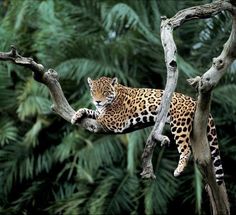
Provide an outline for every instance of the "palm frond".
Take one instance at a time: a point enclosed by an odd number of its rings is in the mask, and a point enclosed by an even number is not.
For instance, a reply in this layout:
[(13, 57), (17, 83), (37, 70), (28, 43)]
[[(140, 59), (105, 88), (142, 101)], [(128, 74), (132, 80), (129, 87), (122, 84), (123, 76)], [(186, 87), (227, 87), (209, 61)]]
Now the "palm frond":
[(136, 131), (135, 132), (128, 134), (127, 135), (127, 170), (131, 175), (135, 174), (135, 170), (136, 171), (139, 164), (140, 164), (140, 160), (141, 154), (143, 147), (143, 142), (145, 142), (145, 137), (148, 136), (143, 133), (145, 132)]
[(6, 71), (6, 66), (4, 66), (1, 62), (0, 67), (0, 73), (1, 77), (0, 82), (0, 86), (3, 90), (3, 88), (8, 88), (6, 87), (12, 86), (11, 77), (10, 78), (10, 73)]
[(36, 24), (37, 23), (30, 21), (34, 19), (35, 13), (37, 10), (38, 4), (39, 3), (32, 0), (23, 0), (19, 6), (19, 3), (18, 5), (16, 0), (13, 0), (11, 3), (15, 5), (14, 7), (10, 6), (9, 9), (3, 19), (1, 23), (1, 26), (4, 30), (8, 36), (9, 37), (4, 37), (3, 43), (2, 46), (6, 49), (8, 49), (11, 44), (13, 44), (18, 47), (25, 47), (27, 51), (25, 52), (30, 52), (31, 48), (32, 31), (36, 28)]
[(226, 135), (227, 134), (224, 134), (224, 138), (220, 140), (220, 146), (223, 153), (224, 157), (226, 157), (233, 160), (236, 160), (236, 157), (235, 152), (236, 148), (235, 143), (234, 145), (236, 139), (234, 135), (234, 137)]
[(124, 156), (124, 152), (122, 148), (122, 146), (117, 138), (112, 139), (112, 142), (109, 137), (110, 136), (106, 136), (102, 137), (97, 139), (98, 140), (93, 140), (93, 144), (82, 149), (76, 153), (79, 158), (78, 165), (82, 167), (90, 174), (93, 175), (99, 167), (104, 167), (109, 166), (113, 164), (113, 162), (121, 162), (121, 160)]
[(109, 172), (113, 177), (114, 181), (112, 185), (113, 185), (113, 189), (109, 192), (113, 194), (111, 195), (110, 196), (109, 201), (105, 204), (106, 206), (105, 211), (102, 213), (109, 214), (120, 214), (122, 211), (127, 213), (131, 213), (135, 208), (136, 200), (138, 193), (139, 182), (137, 177), (135, 176), (130, 176), (129, 174), (125, 174), (122, 170), (112, 168)]
[[(172, 174), (177, 164), (177, 150), (161, 149), (158, 145), (154, 152), (153, 159), (156, 181), (143, 181), (139, 175), (142, 149), (150, 130), (138, 131), (130, 134), (111, 136), (95, 135), (80, 129), (76, 129), (56, 116), (51, 116), (49, 96), (47, 89), (42, 87), (30, 77), (29, 70), (5, 62), (0, 64), (0, 201), (0, 213), (5, 214), (92, 214), (96, 213), (131, 214), (157, 214), (182, 212), (207, 214), (206, 204), (202, 204), (202, 184), (201, 177), (196, 167), (191, 168), (191, 161), (183, 175), (175, 179)], [(114, 0), (110, 1), (102, 0), (59, 1), (51, 0), (46, 1), (22, 0), (20, 5), (18, 0), (0, 1), (0, 51), (8, 51), (11, 44), (16, 45), (24, 56), (31, 56), (47, 67), (55, 67), (61, 78), (60, 82), (66, 97), (74, 108), (89, 107), (90, 95), (86, 80), (88, 76), (95, 78), (102, 76), (118, 77), (119, 82), (129, 86), (161, 88), (165, 79), (166, 71), (163, 53), (159, 37), (161, 15), (172, 17), (179, 9), (210, 2), (210, 0), (192, 1), (141, 0), (137, 1), (129, 0), (124, 1)], [(177, 89), (186, 94), (191, 94), (185, 79), (206, 71), (209, 67), (213, 57), (218, 55), (229, 34), (231, 24), (229, 14), (221, 13), (216, 18), (186, 23), (174, 33), (178, 49), (178, 65), (180, 69), (180, 76)], [(225, 174), (225, 181), (230, 190), (229, 195), (231, 202), (235, 201), (234, 177), (232, 168), (235, 160), (234, 135), (236, 131), (235, 98), (235, 62), (216, 88), (213, 96), (212, 113), (216, 122)], [(232, 206), (232, 215), (236, 209)]]
[[(38, 13), (38, 25), (39, 31), (36, 31), (34, 35), (35, 42), (32, 48), (37, 52), (37, 56), (41, 61), (46, 63), (46, 65), (54, 66), (57, 63), (63, 61), (69, 53), (65, 47), (65, 45), (71, 44), (71, 47), (73, 47), (74, 42), (73, 38), (76, 34), (75, 28), (71, 27), (73, 25), (70, 16), (64, 14), (63, 19), (59, 19), (56, 14), (61, 12), (56, 11), (56, 7), (54, 1), (49, 1), (45, 2), (41, 2), (39, 6)], [(53, 53), (56, 46), (62, 52), (58, 52), (56, 57), (52, 59), (47, 58), (48, 54), (53, 56)], [(56, 37), (51, 37), (52, 34)], [(64, 7), (59, 7), (62, 8)]]
[(33, 174), (34, 162), (34, 158), (29, 155), (29, 151), (26, 147), (19, 144), (15, 145), (7, 145), (2, 149), (0, 151), (0, 159), (1, 163), (0, 168), (4, 173), (2, 179), (5, 183), (4, 192), (7, 193), (12, 189), (13, 185), (17, 182), (22, 183), (23, 179), (27, 179), (32, 178)]
[[(233, 96), (236, 91), (236, 84), (229, 84), (225, 85), (219, 86), (213, 91), (213, 101), (217, 102), (219, 104), (223, 105), (225, 108), (230, 107), (234, 110), (236, 109), (236, 100), (234, 99), (232, 99), (232, 94)], [(222, 99), (225, 102), (223, 103), (222, 104)]]
[(15, 141), (16, 143), (19, 138), (18, 135), (18, 130), (16, 126), (14, 125), (14, 121), (13, 121), (10, 119), (5, 117), (0, 119), (0, 145), (3, 146), (7, 144), (14, 143)]
[(76, 166), (77, 170), (76, 168), (77, 175), (76, 176), (76, 180), (80, 180), (85, 181), (91, 184), (93, 184), (95, 181), (95, 179), (92, 174), (85, 170), (84, 168), (77, 164)]
[(87, 197), (90, 193), (92, 189), (85, 184), (81, 183), (76, 188), (71, 189), (71, 188), (70, 184), (66, 183), (61, 186), (59, 190), (55, 190), (54, 194), (56, 201), (47, 208), (46, 211), (53, 215), (62, 213), (66, 215), (77, 214), (83, 214), (84, 212), (83, 206), (86, 202), (87, 201)]
[(70, 157), (71, 155), (76, 154), (81, 147), (82, 149), (87, 142), (88, 146), (92, 143), (89, 142), (89, 140), (84, 140), (84, 137), (82, 136), (75, 130), (75, 131), (67, 133), (65, 133), (62, 139), (60, 144), (56, 146), (54, 153), (54, 158), (60, 162), (62, 162)]
[(83, 78), (96, 74), (97, 77), (104, 75), (108, 76), (112, 76), (113, 74), (117, 74), (121, 73), (121, 71), (113, 66), (100, 63), (100, 62), (88, 59), (85, 59), (82, 58), (78, 59), (71, 59), (63, 62), (56, 67), (57, 70), (62, 78), (66, 78), (68, 79), (75, 80), (78, 84)]
[(40, 187), (44, 184), (43, 183), (42, 181), (36, 181), (32, 183), (32, 185), (27, 188), (16, 201), (13, 202), (13, 207), (12, 207), (16, 214), (17, 213), (21, 213), (19, 212), (23, 209), (21, 208), (24, 207), (30, 206), (34, 207), (34, 202), (32, 202), (32, 200), (37, 194), (38, 196), (38, 192), (40, 192), (42, 188)]
[(16, 95), (15, 96), (15, 92), (12, 88), (13, 84), (11, 80), (10, 72), (8, 72), (6, 71), (6, 67), (1, 64), (0, 65), (0, 101), (0, 111), (6, 109), (12, 108), (15, 107), (14, 102), (15, 99), (14, 99)]
[(192, 207), (192, 212), (197, 214), (201, 214), (202, 211), (203, 195), (204, 182), (203, 182), (201, 173), (196, 163), (194, 161), (193, 168), (187, 168), (184, 174), (186, 174), (180, 182), (180, 189), (178, 195), (181, 200), (181, 201), (183, 204), (183, 206), (190, 203), (195, 206)]
[(214, 19), (208, 19), (203, 21), (202, 25), (203, 29), (199, 33), (199, 35), (196, 34), (196, 38), (195, 41), (199, 41), (193, 45), (192, 54), (196, 60), (195, 63), (200, 66), (200, 70), (206, 71), (206, 66), (209, 67), (211, 63), (212, 57), (217, 56), (219, 55), (223, 45), (226, 41), (230, 31), (231, 27), (231, 19), (229, 14), (225, 13), (222, 13), (214, 17)]
[(195, 77), (195, 76), (199, 75), (199, 71), (195, 68), (189, 63), (180, 56), (178, 56), (177, 61), (177, 62), (179, 66), (180, 71), (184, 73), (187, 78)]
[[(229, 70), (230, 74), (234, 75), (235, 78), (236, 68), (236, 60), (234, 60), (230, 66)], [(235, 80), (234, 77), (233, 79), (231, 75), (231, 79)]]
[(21, 120), (25, 120), (26, 117), (31, 117), (36, 116), (39, 114), (47, 114), (51, 112), (50, 110), (50, 106), (51, 102), (49, 100), (48, 95), (49, 97), (46, 87), (38, 85), (31, 77), (24, 85), (24, 86), (19, 88), (18, 93), (19, 94), (17, 100), (18, 98), (19, 105), (17, 111), (18, 115)]
[(43, 127), (43, 120), (37, 119), (36, 123), (33, 125), (31, 129), (26, 132), (28, 133), (26, 133), (24, 138), (23, 141), (28, 147), (31, 146), (32, 148), (36, 146), (38, 143), (38, 136), (40, 132)]
[(34, 176), (45, 173), (49, 173), (53, 167), (54, 164), (58, 162), (53, 156), (53, 153), (55, 149), (55, 147), (51, 146), (51, 147), (43, 152), (43, 153), (33, 157), (32, 161), (34, 166), (33, 173)]
[(155, 36), (153, 34), (141, 21), (139, 17), (135, 11), (130, 7), (126, 4), (122, 3), (117, 3), (119, 4), (114, 5), (108, 13), (104, 20), (104, 26), (106, 30), (108, 33), (108, 38), (109, 40), (113, 40), (123, 34), (127, 31), (132, 30), (136, 30), (148, 40), (154, 43), (159, 44), (160, 44), (160, 40)]
[(41, 155), (36, 156), (32, 156), (32, 152), (30, 148), (29, 148), (23, 144), (18, 143), (17, 145), (13, 144), (7, 145), (2, 149), (0, 151), (0, 159), (1, 163), (0, 168), (4, 175), (2, 179), (5, 185), (4, 188), (4, 192), (7, 193), (11, 190), (16, 183), (22, 184), (24, 180), (29, 180), (40, 173), (46, 172), (47, 173), (51, 170), (52, 164), (56, 162), (52, 157), (53, 147), (46, 151)]
[(109, 198), (112, 187), (114, 184), (114, 177), (111, 175), (109, 175), (102, 179), (94, 191), (93, 194), (87, 203), (89, 211), (89, 214), (104, 214), (106, 207), (108, 199), (110, 200), (110, 198)]

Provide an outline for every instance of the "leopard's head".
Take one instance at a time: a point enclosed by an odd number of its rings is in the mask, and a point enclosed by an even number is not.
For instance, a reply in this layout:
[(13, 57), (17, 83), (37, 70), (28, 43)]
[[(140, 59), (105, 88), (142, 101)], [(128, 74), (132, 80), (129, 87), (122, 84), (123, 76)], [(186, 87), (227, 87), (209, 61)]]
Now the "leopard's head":
[(94, 103), (97, 109), (99, 109), (103, 108), (112, 103), (116, 96), (116, 89), (115, 87), (118, 83), (118, 81), (116, 77), (114, 78), (102, 77), (96, 80), (92, 80), (91, 78), (88, 78), (88, 82), (90, 89), (91, 95)]

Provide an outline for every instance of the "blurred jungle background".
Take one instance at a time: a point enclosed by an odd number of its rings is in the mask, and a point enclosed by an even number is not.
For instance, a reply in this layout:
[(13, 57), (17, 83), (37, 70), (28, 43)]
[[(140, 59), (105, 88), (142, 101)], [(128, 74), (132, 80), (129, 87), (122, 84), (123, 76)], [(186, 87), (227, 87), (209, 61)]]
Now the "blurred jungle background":
[[(140, 176), (141, 168), (141, 156), (150, 128), (123, 135), (95, 135), (70, 124), (51, 111), (51, 101), (48, 89), (33, 79), (31, 71), (7, 62), (0, 62), (0, 214), (50, 214), (54, 215), (101, 214), (209, 214), (208, 198), (204, 190), (204, 183), (198, 169), (192, 159), (182, 177), (174, 178), (173, 173), (178, 161), (178, 153), (173, 140), (170, 147), (162, 148), (157, 144), (153, 161), (156, 177), (155, 181), (142, 180)], [(171, 0), (46, 0), (0, 0), (0, 51), (9, 51), (11, 43), (15, 45), (23, 56), (31, 56), (38, 62), (49, 68), (55, 68), (59, 74), (61, 86), (70, 104), (76, 109), (83, 107), (93, 108), (87, 83), (87, 77), (96, 78), (103, 76), (118, 77), (120, 83), (130, 86), (140, 87), (163, 88), (165, 83), (166, 70), (160, 38), (160, 16), (172, 17), (178, 10), (191, 6), (212, 2), (208, 0), (175, 1)], [(214, 18), (186, 23), (174, 33), (178, 51), (178, 64), (180, 72), (177, 91), (196, 97), (196, 92), (187, 84), (186, 79), (204, 73), (210, 66), (213, 58), (221, 52), (222, 46), (227, 39), (231, 29), (231, 21), (229, 13), (221, 13)], [(212, 113), (216, 122), (225, 175), (225, 180), (231, 205), (231, 213), (236, 215), (236, 179), (235, 175), (236, 157), (236, 63), (234, 63), (214, 91), (212, 99)], [(166, 133), (171, 137), (167, 126)]]

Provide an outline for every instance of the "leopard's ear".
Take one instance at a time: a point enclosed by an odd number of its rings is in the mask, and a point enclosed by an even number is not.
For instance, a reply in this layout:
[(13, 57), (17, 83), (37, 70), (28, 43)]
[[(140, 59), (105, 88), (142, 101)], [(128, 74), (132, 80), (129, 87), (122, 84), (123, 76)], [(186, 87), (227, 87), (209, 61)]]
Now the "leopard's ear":
[(118, 78), (116, 77), (115, 76), (112, 80), (111, 84), (113, 85), (111, 86), (116, 86), (114, 85), (118, 84)]
[(89, 76), (87, 79), (87, 81), (90, 87), (92, 87), (92, 80)]

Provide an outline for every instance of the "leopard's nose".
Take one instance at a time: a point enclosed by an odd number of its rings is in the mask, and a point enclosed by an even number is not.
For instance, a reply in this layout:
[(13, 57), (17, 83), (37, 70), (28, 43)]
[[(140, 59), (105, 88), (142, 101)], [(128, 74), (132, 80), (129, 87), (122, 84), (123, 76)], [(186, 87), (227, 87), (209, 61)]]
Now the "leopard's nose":
[(102, 101), (98, 100), (94, 101), (99, 105)]

